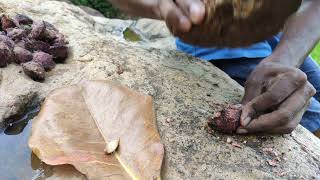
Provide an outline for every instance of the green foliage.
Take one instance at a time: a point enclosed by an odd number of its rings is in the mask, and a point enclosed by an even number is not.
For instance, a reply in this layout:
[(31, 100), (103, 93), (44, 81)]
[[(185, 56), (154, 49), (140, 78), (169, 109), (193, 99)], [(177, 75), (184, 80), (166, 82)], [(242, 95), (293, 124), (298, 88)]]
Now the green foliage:
[(311, 54), (311, 55), (315, 61), (316, 60), (318, 63), (319, 65), (320, 63), (320, 41), (318, 44), (314, 49)]
[(123, 15), (117, 8), (113, 7), (111, 3), (106, 0), (71, 0), (73, 4), (87, 6), (97, 10), (103, 14), (105, 16), (109, 18), (119, 18), (123, 17)]

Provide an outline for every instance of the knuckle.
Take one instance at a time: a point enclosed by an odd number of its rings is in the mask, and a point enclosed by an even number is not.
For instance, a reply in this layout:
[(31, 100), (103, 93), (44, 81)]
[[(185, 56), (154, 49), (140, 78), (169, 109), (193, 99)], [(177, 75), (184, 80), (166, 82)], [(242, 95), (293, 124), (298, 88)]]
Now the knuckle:
[(312, 85), (309, 83), (307, 83), (307, 93), (309, 97), (311, 97), (315, 95), (316, 94), (316, 90), (313, 85)]
[(296, 80), (296, 81), (299, 85), (304, 84), (307, 82), (307, 76), (304, 72), (299, 69), (298, 70), (297, 68), (293, 70), (293, 76)]
[(291, 112), (284, 110), (282, 110), (279, 114), (279, 124), (283, 126), (283, 125), (287, 125), (292, 119), (293, 118), (293, 114)]
[(267, 104), (272, 105), (270, 104), (275, 105), (276, 105), (282, 102), (283, 98), (282, 99), (282, 94), (276, 92), (271, 90), (272, 89), (268, 89), (265, 93), (264, 91), (263, 97), (264, 95), (264, 99), (267, 99), (269, 103)]

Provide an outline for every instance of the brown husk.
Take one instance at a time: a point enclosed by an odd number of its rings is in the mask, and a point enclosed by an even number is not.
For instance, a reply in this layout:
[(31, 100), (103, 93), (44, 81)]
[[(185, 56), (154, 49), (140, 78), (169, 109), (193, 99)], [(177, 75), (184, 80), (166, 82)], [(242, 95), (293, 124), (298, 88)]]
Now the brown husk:
[(210, 47), (241, 47), (250, 45), (267, 39), (280, 31), (283, 27), (287, 18), (297, 10), (301, 4), (301, 0), (203, 0), (206, 7), (206, 16), (203, 24), (193, 26), (191, 32), (179, 34), (178, 35), (184, 42), (196, 45)]

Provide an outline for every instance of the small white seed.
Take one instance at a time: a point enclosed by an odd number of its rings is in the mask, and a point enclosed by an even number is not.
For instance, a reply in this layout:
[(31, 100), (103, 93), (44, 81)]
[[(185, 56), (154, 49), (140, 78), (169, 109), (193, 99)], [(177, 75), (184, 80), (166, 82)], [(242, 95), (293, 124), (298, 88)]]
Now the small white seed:
[(227, 143), (230, 144), (233, 142), (233, 139), (229, 137), (227, 139)]
[(117, 150), (117, 149), (119, 145), (119, 141), (121, 140), (117, 139), (115, 140), (110, 141), (112, 142), (107, 143), (105, 148), (104, 151), (106, 154), (110, 154)]

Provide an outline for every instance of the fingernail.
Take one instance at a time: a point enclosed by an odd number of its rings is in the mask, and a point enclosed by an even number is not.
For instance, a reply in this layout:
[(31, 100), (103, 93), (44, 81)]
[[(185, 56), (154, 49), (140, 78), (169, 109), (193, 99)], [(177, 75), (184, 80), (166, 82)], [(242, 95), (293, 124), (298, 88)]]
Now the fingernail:
[(244, 127), (248, 125), (251, 120), (251, 117), (248, 117), (243, 121), (242, 126), (244, 126)]
[(247, 134), (248, 132), (246, 129), (238, 128), (236, 132), (238, 134)]
[(181, 31), (186, 32), (188, 32), (189, 31), (191, 27), (191, 23), (189, 21), (186, 17), (182, 17), (181, 19), (180, 17), (179, 24), (180, 22)]
[(193, 23), (196, 24), (201, 23), (201, 22), (203, 19), (205, 11), (204, 6), (202, 6), (198, 4), (195, 4), (195, 3), (191, 5), (190, 8), (190, 17)]

